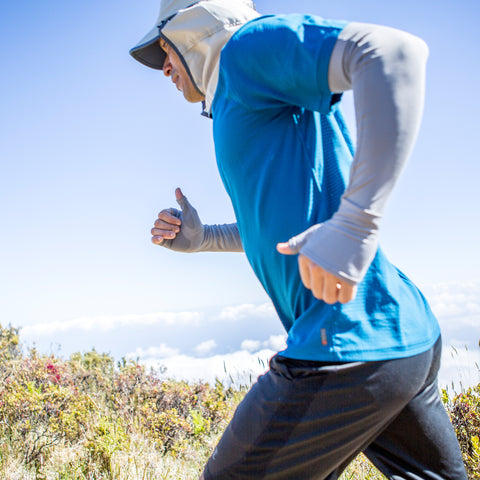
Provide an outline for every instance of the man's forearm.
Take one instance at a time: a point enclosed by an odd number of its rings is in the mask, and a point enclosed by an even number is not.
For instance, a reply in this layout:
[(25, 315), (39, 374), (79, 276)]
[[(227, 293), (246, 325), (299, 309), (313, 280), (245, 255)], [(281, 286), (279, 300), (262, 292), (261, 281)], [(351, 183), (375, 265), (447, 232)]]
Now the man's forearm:
[(204, 225), (204, 239), (200, 248), (199, 251), (214, 251), (237, 252), (243, 252), (243, 248), (236, 222), (231, 224), (215, 225)]

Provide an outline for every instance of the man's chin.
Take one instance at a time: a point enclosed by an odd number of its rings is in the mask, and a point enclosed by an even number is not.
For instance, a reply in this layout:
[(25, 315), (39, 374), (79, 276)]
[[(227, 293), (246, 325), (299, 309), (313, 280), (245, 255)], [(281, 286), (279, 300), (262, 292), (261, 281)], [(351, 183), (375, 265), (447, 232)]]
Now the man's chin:
[(205, 98), (206, 97), (195, 96), (189, 95), (185, 95), (184, 93), (184, 98), (190, 103), (198, 103), (202, 102)]

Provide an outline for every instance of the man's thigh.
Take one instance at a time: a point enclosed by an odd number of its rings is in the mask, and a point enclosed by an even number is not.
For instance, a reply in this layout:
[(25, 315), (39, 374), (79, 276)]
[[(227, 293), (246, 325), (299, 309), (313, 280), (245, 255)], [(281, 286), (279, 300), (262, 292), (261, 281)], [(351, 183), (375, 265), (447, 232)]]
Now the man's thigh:
[(239, 406), (204, 471), (205, 480), (247, 479), (252, 480), (322, 479), (365, 448), (377, 437), (424, 385), (431, 367), (431, 354), (427, 353), (410, 358), (383, 362), (359, 362), (333, 365), (327, 364), (305, 368), (279, 356), (272, 358), (269, 371), (259, 379)]
[(457, 438), (447, 413), (440, 398), (437, 382), (434, 381), (412, 399), (409, 403), (395, 419), (365, 451), (369, 459), (389, 478), (416, 480), (420, 479), (439, 480), (447, 479), (452, 480), (467, 480), (463, 461)]

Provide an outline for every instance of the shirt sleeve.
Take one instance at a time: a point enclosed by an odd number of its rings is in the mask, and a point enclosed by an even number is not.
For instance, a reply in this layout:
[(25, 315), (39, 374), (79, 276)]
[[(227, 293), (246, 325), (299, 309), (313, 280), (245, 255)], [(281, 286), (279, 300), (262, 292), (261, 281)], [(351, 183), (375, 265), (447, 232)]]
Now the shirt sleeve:
[(391, 28), (367, 24), (351, 23), (342, 31), (334, 48), (330, 63), (329, 82), (332, 90), (338, 92), (353, 88), (357, 133), (357, 146), (350, 173), (350, 179), (337, 211), (333, 217), (294, 242), (303, 254), (328, 271), (353, 284), (360, 282), (375, 255), (378, 243), (378, 231), (388, 198), (399, 177), (412, 150), (418, 133), (424, 104), (426, 62), (428, 55), (428, 48), (422, 40), (410, 34)]
[(328, 21), (316, 16), (299, 15), (261, 17), (251, 22), (237, 33), (224, 48), (221, 62), (229, 73), (226, 86), (229, 95), (236, 101), (253, 110), (277, 107), (295, 106), (328, 114), (333, 103), (340, 97), (331, 94), (328, 83), (328, 67), (332, 51), (338, 35), (346, 23)]

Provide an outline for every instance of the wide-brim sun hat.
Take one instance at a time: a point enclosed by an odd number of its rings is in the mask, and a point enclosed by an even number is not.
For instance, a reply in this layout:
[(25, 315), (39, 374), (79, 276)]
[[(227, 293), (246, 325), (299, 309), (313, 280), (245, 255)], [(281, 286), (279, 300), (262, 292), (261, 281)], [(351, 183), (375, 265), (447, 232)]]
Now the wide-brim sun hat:
[(196, 4), (199, 0), (195, 1), (189, 0), (161, 0), (160, 11), (157, 20), (152, 28), (130, 51), (131, 56), (141, 63), (153, 69), (162, 70), (166, 54), (159, 45), (158, 41), (160, 37), (160, 31), (164, 24), (180, 11)]

